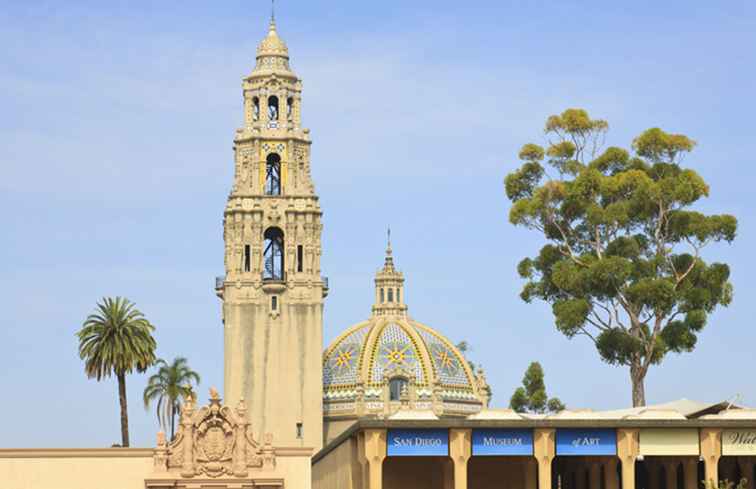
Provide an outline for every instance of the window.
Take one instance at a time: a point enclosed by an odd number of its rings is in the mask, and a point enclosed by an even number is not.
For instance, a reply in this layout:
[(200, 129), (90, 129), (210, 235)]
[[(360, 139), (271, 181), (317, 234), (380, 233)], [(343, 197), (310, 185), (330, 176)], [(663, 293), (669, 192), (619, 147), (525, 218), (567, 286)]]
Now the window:
[(292, 120), (293, 108), (293, 97), (288, 97), (287, 100), (287, 120)]
[(271, 309), (272, 311), (276, 311), (278, 308), (278, 300), (277, 296), (271, 296)]
[(276, 227), (266, 229), (264, 236), (265, 240), (264, 245), (264, 261), (263, 280), (284, 280), (284, 236), (282, 230)]
[(302, 439), (303, 437), (303, 424), (302, 422), (298, 422), (297, 424), (296, 422), (296, 436), (298, 439)]
[(269, 120), (274, 121), (278, 120), (279, 116), (279, 106), (278, 97), (274, 96), (270, 96), (268, 100), (268, 116)]
[(393, 288), (389, 288), (388, 291), (388, 301), (389, 303), (393, 302)]
[(249, 272), (251, 268), (251, 260), (250, 245), (246, 244), (248, 245), (244, 245), (244, 263), (243, 268), (245, 272)]
[(396, 290), (396, 301), (399, 303), (401, 303), (400, 293), (400, 289), (398, 287)]
[(385, 301), (384, 293), (384, 289), (382, 287), (380, 290), (380, 303), (384, 303)]
[(389, 382), (389, 389), (390, 401), (400, 401), (402, 391), (407, 387), (408, 383), (406, 379), (402, 378), (392, 378)]
[(297, 249), (297, 271), (299, 272), (303, 272), (303, 246), (298, 244)]
[(279, 155), (275, 153), (270, 153), (267, 158), (266, 169), (265, 192), (266, 195), (281, 195), (281, 159)]
[(258, 119), (259, 121), (260, 109), (260, 101), (258, 97), (254, 97), (253, 100), (253, 120), (257, 121)]

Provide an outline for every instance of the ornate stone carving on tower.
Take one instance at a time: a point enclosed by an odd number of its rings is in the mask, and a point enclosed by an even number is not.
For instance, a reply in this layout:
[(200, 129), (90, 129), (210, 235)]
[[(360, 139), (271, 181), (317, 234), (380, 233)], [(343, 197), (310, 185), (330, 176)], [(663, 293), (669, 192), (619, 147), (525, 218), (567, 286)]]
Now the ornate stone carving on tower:
[(280, 446), (304, 446), (320, 449), (322, 440), (322, 366), (321, 362), (323, 301), (328, 291), (327, 280), (320, 275), (322, 215), (310, 172), (310, 131), (301, 127), (301, 81), (290, 68), (288, 48), (277, 32), (272, 18), (268, 34), (258, 46), (255, 69), (243, 81), (244, 125), (236, 131), (234, 142), (235, 170), (233, 185), (224, 214), (225, 276), (216, 280), (216, 292), (223, 301), (224, 339), (224, 386), (226, 399), (233, 405), (246, 398), (249, 419), (258, 437), (263, 433), (272, 433)]

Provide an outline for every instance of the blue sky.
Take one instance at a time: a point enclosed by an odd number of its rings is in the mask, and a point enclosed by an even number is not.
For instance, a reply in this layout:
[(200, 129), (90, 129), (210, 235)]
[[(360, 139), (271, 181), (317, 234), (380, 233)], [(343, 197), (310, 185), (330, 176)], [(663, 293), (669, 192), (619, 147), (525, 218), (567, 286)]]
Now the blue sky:
[[(314, 139), (312, 169), (324, 213), (323, 270), (332, 283), (325, 314), (325, 341), (370, 313), (373, 273), (382, 264), (386, 226), (391, 224), (396, 261), (407, 277), (406, 297), (412, 316), (473, 347), (472, 359), (485, 365), (496, 405), (504, 406), (531, 360), (544, 364), (548, 390), (572, 407), (615, 408), (630, 403), (629, 373), (602, 363), (586, 339), (567, 340), (554, 329), (549, 306), (521, 302), (515, 264), (541, 246), (537, 235), (509, 225), (502, 178), (517, 166), (516, 151), (525, 142), (542, 142), (545, 117), (569, 107), (581, 107), (611, 123), (608, 143), (627, 146), (634, 136), (651, 125), (687, 134), (700, 143), (685, 163), (701, 173), (712, 189), (701, 210), (737, 214), (741, 225), (735, 243), (709, 248), (705, 258), (731, 263), (735, 303), (713, 315), (693, 354), (671, 355), (647, 377), (647, 398), (650, 403), (685, 397), (716, 402), (741, 393), (743, 402), (756, 406), (753, 312), (756, 237), (753, 212), (756, 10), (754, 1), (595, 2), (417, 1), (350, 2), (281, 0), (277, 8), (279, 31), (289, 45), (294, 69), (304, 80), (303, 118)], [(74, 333), (102, 295), (124, 295), (133, 300), (156, 326), (160, 357), (186, 356), (203, 378), (201, 390), (223, 385), (221, 306), (213, 291), (213, 277), (223, 273), (222, 212), (232, 179), (232, 134), (242, 121), (240, 80), (253, 66), (255, 47), (266, 32), (269, 5), (266, 1), (202, 2), (4, 2), (0, 12), (0, 178), (0, 287), (4, 313), (0, 319), (0, 442), (5, 447), (62, 446), (108, 446), (119, 439), (116, 381), (96, 382), (84, 376)], [(140, 405), (146, 375), (128, 377), (132, 446), (153, 445), (156, 419)]]

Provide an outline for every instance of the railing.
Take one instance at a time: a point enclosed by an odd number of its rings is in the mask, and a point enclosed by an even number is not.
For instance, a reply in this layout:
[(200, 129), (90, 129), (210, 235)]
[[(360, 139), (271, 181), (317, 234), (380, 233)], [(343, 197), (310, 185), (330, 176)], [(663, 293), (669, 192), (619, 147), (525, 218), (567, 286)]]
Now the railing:
[(226, 276), (216, 276), (215, 279), (215, 289), (221, 289), (224, 287), (225, 277)]

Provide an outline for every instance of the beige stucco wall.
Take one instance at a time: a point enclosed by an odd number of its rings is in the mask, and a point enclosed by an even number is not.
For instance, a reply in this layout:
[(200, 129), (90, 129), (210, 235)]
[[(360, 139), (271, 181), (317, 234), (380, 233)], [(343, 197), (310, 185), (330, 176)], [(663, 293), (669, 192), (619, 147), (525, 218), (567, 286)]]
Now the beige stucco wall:
[(354, 438), (350, 438), (342, 443), (313, 465), (312, 472), (313, 479), (312, 484), (313, 489), (360, 489), (360, 468), (357, 461), (356, 446), (356, 442)]
[(151, 473), (153, 465), (152, 450), (144, 449), (115, 449), (49, 450), (0, 450), (0, 488), (9, 489), (144, 489), (144, 479)]
[(646, 456), (680, 456), (684, 455), (695, 456), (699, 456), (699, 434), (698, 429), (694, 428), (688, 429), (675, 429), (649, 428), (640, 430), (639, 439), (639, 446), (640, 454)]
[(324, 419), (323, 430), (324, 446), (326, 445), (336, 438), (356, 422), (356, 418), (351, 419), (342, 419), (332, 420)]

